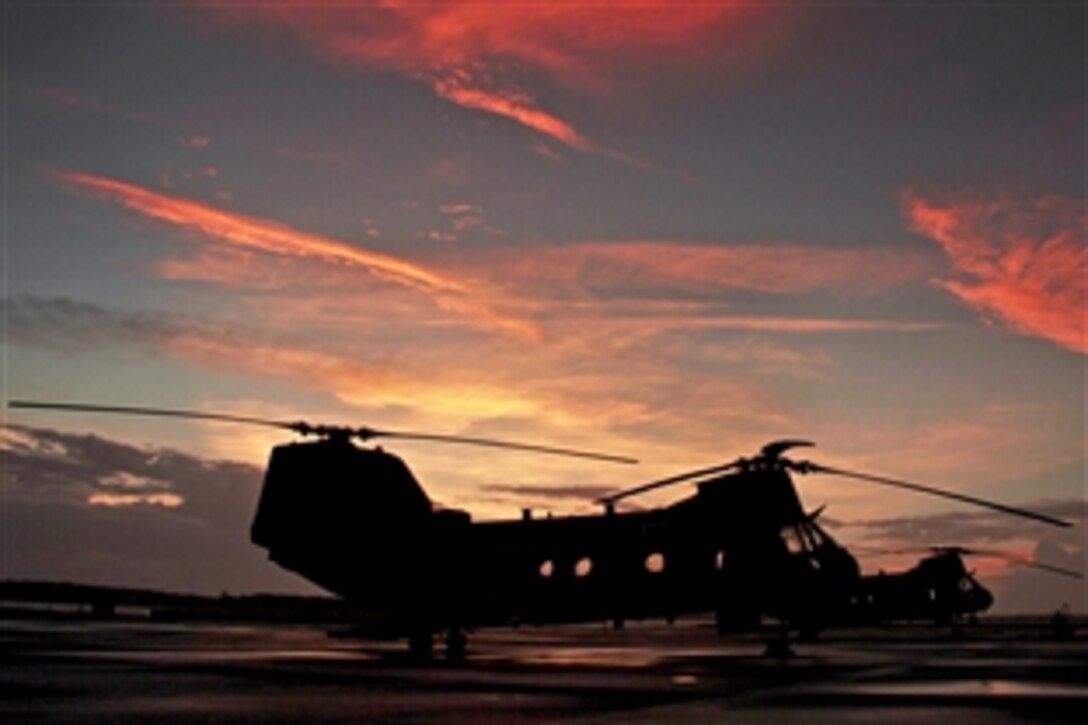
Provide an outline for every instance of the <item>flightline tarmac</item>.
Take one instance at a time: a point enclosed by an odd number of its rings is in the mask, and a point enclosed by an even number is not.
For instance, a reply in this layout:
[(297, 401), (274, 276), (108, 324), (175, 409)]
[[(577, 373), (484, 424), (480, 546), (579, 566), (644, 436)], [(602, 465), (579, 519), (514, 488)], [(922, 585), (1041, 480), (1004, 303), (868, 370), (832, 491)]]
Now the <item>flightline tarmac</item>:
[(403, 643), (360, 641), (338, 626), (197, 623), (29, 618), (0, 620), (0, 645), (6, 665), (0, 670), (0, 721), (69, 722), (628, 722), (950, 723), (1088, 722), (1088, 639), (1082, 622), (1075, 622), (1072, 639), (1057, 638), (1047, 619), (985, 620), (956, 637), (949, 628), (919, 625), (827, 631), (817, 641), (793, 643), (790, 657), (767, 657), (765, 639), (752, 635), (718, 638), (710, 622), (636, 623), (617, 631), (603, 625), (484, 630), (471, 635), (467, 662), (457, 667), (444, 663), (439, 645), (435, 662), (423, 667), (410, 662)]

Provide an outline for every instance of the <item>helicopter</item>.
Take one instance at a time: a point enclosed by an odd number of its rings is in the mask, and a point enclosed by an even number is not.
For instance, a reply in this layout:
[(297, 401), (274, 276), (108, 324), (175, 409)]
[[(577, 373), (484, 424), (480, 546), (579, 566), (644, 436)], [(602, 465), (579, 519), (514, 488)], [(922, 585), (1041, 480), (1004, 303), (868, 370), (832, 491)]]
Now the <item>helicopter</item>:
[(888, 573), (882, 570), (875, 574), (862, 577), (840, 624), (880, 624), (902, 621), (930, 621), (938, 625), (952, 625), (959, 634), (962, 619), (974, 621), (979, 613), (988, 609), (994, 602), (994, 595), (981, 584), (964, 563), (963, 557), (970, 556), (1001, 559), (1013, 565), (1029, 567), (1072, 578), (1083, 578), (1080, 572), (1012, 555), (1005, 551), (954, 546), (932, 546), (921, 549), (905, 549), (876, 552), (886, 554), (925, 553), (925, 557), (909, 570)]
[[(809, 633), (837, 623), (881, 614), (906, 593), (926, 592), (925, 612), (932, 616), (939, 605), (953, 615), (987, 608), (994, 598), (987, 592), (968, 599), (931, 595), (937, 586), (959, 588), (966, 572), (933, 579), (937, 566), (924, 561), (896, 578), (862, 577), (857, 559), (819, 524), (822, 508), (806, 513), (790, 475), (830, 474), (948, 499), (1056, 526), (1069, 527), (1070, 523), (1036, 512), (916, 483), (788, 458), (786, 452), (814, 443), (790, 438), (766, 444), (756, 455), (646, 483), (600, 498), (601, 514), (541, 518), (524, 509), (520, 519), (475, 522), (467, 511), (436, 506), (402, 459), (381, 448), (355, 444), (382, 438), (476, 445), (631, 464), (634, 459), (600, 453), (483, 438), (325, 425), (184, 410), (73, 403), (10, 401), (11, 408), (172, 417), (275, 427), (317, 440), (284, 443), (272, 448), (250, 534), (254, 544), (267, 550), (270, 561), (369, 612), (363, 632), (372, 636), (407, 637), (410, 654), (424, 662), (433, 656), (435, 635), (445, 634), (447, 659), (454, 662), (464, 659), (468, 633), (481, 627), (607, 621), (619, 628), (627, 621), (713, 612), (720, 633), (758, 630), (764, 617), (779, 621), (785, 639), (790, 628)], [(662, 507), (618, 512), (617, 503), (659, 488), (692, 482), (696, 493)]]

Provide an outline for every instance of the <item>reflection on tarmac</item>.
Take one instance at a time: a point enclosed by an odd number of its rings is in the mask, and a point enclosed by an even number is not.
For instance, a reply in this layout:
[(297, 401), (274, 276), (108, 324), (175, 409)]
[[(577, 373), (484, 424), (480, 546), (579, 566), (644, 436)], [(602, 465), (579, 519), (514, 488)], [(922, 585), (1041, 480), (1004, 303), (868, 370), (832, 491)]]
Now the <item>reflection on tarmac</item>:
[(819, 642), (796, 645), (794, 657), (779, 660), (763, 657), (764, 644), (757, 636), (719, 640), (707, 622), (633, 626), (619, 632), (598, 625), (487, 631), (473, 635), (468, 663), (462, 667), (410, 665), (402, 644), (365, 642), (333, 636), (317, 627), (241, 626), (74, 621), (0, 620), (0, 648), (7, 654), (0, 675), (0, 720), (69, 721), (389, 721), (495, 722), (516, 721), (689, 722), (728, 720), (742, 722), (1083, 722), (1088, 709), (1088, 640), (1052, 641), (1044, 623), (984, 624), (956, 642), (936, 628), (835, 631)]

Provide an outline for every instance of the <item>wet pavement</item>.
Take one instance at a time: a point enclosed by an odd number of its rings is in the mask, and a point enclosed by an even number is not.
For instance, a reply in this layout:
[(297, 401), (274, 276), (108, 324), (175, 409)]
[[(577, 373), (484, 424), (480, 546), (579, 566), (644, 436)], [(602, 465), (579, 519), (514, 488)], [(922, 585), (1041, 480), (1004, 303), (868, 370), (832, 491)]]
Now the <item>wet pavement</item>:
[(0, 721), (206, 721), (555, 722), (670, 722), (959, 723), (1088, 722), (1088, 638), (1054, 641), (1044, 621), (1010, 627), (984, 623), (956, 641), (939, 628), (862, 629), (830, 632), (816, 642), (795, 644), (792, 657), (770, 658), (760, 637), (718, 638), (707, 623), (641, 624), (619, 631), (593, 626), (490, 630), (472, 635), (468, 661), (457, 668), (440, 662), (422, 667), (411, 664), (401, 643), (372, 643), (336, 636), (319, 627), (98, 621), (0, 620)]

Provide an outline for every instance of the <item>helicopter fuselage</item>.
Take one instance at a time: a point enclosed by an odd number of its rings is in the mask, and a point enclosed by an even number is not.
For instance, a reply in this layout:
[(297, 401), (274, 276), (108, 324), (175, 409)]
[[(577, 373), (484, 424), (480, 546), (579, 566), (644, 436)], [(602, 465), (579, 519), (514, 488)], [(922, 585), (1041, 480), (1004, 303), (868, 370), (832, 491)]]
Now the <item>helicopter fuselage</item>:
[(856, 593), (852, 596), (848, 619), (852, 623), (880, 623), (892, 621), (928, 620), (940, 624), (949, 624), (962, 615), (972, 616), (989, 608), (994, 600), (992, 593), (978, 582), (966, 568), (959, 553), (951, 551), (940, 551), (924, 559), (908, 570), (892, 573), (883, 572), (863, 577)]
[(757, 627), (763, 614), (791, 621), (820, 621), (846, 604), (860, 577), (856, 560), (803, 511), (787, 472), (773, 469), (742, 471), (703, 482), (694, 495), (663, 508), (588, 516), (473, 522), (465, 511), (435, 509), (414, 476), (397, 456), (335, 440), (280, 446), (273, 450), (252, 532), (254, 542), (268, 549), (271, 560), (328, 590), (391, 619), (390, 627), (408, 632), (507, 624), (667, 618), (694, 612), (716, 612), (723, 630)]

